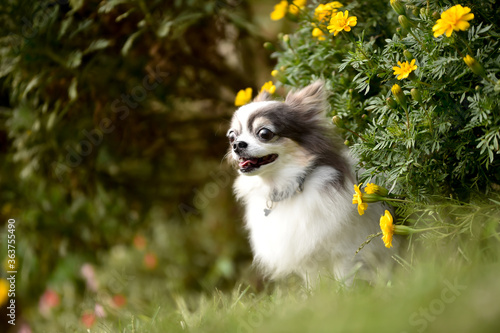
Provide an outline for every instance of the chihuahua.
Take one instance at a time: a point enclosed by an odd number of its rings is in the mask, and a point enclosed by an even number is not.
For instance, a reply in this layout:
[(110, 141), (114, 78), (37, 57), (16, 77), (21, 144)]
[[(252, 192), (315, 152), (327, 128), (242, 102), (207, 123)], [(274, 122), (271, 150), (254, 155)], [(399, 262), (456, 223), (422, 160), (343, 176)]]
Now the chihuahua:
[[(314, 284), (320, 273), (324, 272), (344, 281), (352, 282), (354, 277), (372, 281), (390, 261), (395, 249), (387, 249), (379, 239), (375, 239), (357, 252), (368, 237), (380, 231), (378, 221), (384, 210), (383, 204), (371, 203), (363, 216), (359, 216), (356, 206), (352, 204), (353, 186), (356, 182), (352, 159), (347, 148), (336, 134), (326, 115), (328, 105), (323, 82), (318, 81), (300, 90), (290, 92), (284, 102), (271, 100), (269, 93), (261, 92), (252, 102), (241, 107), (235, 112), (227, 135), (230, 146), (229, 158), (233, 162), (239, 173), (234, 185), (235, 196), (245, 205), (245, 222), (254, 256), (254, 261), (268, 277), (275, 279), (294, 273), (302, 276), (307, 284)], [(397, 247), (396, 239), (393, 246)]]

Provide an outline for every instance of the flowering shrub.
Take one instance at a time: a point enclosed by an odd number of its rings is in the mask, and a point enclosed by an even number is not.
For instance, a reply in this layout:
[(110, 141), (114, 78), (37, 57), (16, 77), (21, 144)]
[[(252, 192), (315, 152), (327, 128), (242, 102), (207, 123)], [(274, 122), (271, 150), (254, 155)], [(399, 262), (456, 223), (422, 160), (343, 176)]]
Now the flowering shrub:
[(290, 88), (304, 86), (319, 78), (323, 79), (330, 93), (331, 115), (337, 115), (337, 125), (341, 127), (347, 143), (359, 160), (359, 177), (362, 182), (372, 181), (388, 188), (391, 192), (418, 202), (427, 201), (435, 195), (468, 201), (474, 192), (488, 193), (500, 183), (499, 141), (500, 137), (500, 109), (499, 104), (500, 84), (496, 76), (500, 68), (498, 10), (491, 1), (457, 1), (391, 0), (370, 1), (368, 9), (359, 1), (323, 3), (311, 0), (298, 14), (298, 27), (292, 34), (281, 36), (281, 49), (273, 54), (278, 61), (273, 74), (279, 84)]
[(481, 239), (493, 239), (500, 214), (500, 202), (498, 195), (500, 180), (499, 142), (500, 138), (500, 83), (497, 77), (500, 67), (498, 10), (492, 1), (475, 1), (377, 0), (368, 2), (354, 1), (336, 2), (309, 1), (292, 19), (299, 23), (293, 33), (279, 36), (281, 49), (273, 54), (278, 63), (272, 73), (278, 87), (299, 88), (319, 79), (324, 80), (329, 93), (330, 115), (358, 160), (358, 177), (361, 184), (354, 186), (352, 203), (357, 205), (359, 215), (370, 209), (370, 202), (382, 201), (395, 207), (395, 212), (386, 211), (380, 219), (381, 231), (366, 240), (381, 236), (386, 247), (392, 247), (392, 234), (411, 235), (432, 230), (435, 239), (464, 234), (466, 239), (473, 237), (473, 222), (491, 231), (479, 235)]

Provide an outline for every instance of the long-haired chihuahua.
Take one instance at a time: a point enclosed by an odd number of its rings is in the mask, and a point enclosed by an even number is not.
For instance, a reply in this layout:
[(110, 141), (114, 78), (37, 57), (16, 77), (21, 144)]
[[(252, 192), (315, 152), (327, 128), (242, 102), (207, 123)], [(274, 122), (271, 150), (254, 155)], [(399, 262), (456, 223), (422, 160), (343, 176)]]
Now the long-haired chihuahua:
[[(385, 210), (381, 204), (370, 204), (364, 215), (359, 216), (356, 206), (352, 204), (353, 186), (356, 182), (352, 159), (347, 148), (336, 134), (333, 126), (326, 117), (327, 101), (323, 82), (318, 81), (302, 89), (288, 94), (284, 102), (274, 101), (265, 92), (258, 95), (254, 101), (241, 107), (235, 112), (227, 135), (230, 143), (230, 158), (238, 169), (239, 175), (234, 184), (235, 195), (245, 206), (245, 219), (256, 264), (271, 278), (280, 278), (292, 273), (301, 275), (308, 284), (313, 283), (322, 271), (335, 275), (336, 279), (349, 282), (354, 277), (373, 280), (383, 267), (387, 268), (394, 250), (387, 249), (379, 239), (375, 239), (356, 254), (359, 247), (366, 241), (368, 236), (379, 232), (379, 219)], [(396, 239), (393, 246), (397, 247)]]

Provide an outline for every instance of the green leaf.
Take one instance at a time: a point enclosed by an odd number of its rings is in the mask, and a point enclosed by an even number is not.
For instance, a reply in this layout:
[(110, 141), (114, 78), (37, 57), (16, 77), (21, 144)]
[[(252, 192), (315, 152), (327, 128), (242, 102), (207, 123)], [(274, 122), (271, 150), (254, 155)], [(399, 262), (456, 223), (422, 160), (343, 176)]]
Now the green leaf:
[(99, 39), (94, 41), (89, 45), (89, 46), (83, 53), (84, 55), (95, 51), (104, 49), (108, 47), (112, 44), (110, 40), (104, 39)]
[(75, 12), (82, 8), (84, 4), (84, 0), (71, 0), (69, 1), (71, 8), (72, 6), (72, 12)]
[(79, 50), (72, 52), (68, 57), (66, 62), (66, 66), (69, 68), (76, 68), (80, 66), (81, 65), (82, 57), (82, 52)]
[(143, 34), (144, 30), (142, 29), (141, 29), (129, 36), (129, 37), (122, 48), (121, 51), (122, 56), (126, 56), (128, 53), (133, 44), (133, 43), (139, 36)]
[(78, 98), (78, 94), (77, 87), (78, 81), (76, 77), (75, 76), (72, 80), (70, 85), (68, 89), (68, 95), (70, 99), (70, 101), (73, 101), (77, 99)]

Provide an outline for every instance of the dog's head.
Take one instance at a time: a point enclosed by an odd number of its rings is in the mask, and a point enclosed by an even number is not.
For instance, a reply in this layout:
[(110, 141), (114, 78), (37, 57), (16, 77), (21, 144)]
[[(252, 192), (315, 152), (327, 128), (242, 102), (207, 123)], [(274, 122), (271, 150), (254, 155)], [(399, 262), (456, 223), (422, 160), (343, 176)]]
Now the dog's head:
[(272, 101), (266, 92), (259, 94), (253, 102), (239, 108), (232, 117), (231, 127), (227, 133), (229, 139), (231, 158), (237, 166), (240, 174), (249, 175), (271, 175), (277, 172), (305, 170), (314, 163), (327, 164), (337, 157), (339, 153), (332, 152), (331, 130), (327, 125), (326, 111), (327, 105), (322, 81), (318, 81), (302, 89), (288, 94), (284, 102)]

